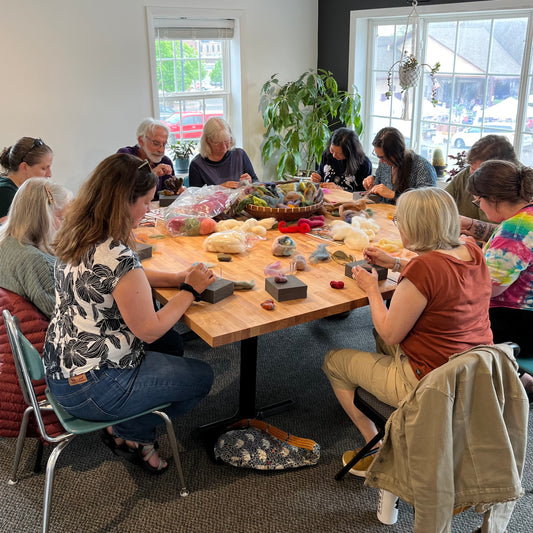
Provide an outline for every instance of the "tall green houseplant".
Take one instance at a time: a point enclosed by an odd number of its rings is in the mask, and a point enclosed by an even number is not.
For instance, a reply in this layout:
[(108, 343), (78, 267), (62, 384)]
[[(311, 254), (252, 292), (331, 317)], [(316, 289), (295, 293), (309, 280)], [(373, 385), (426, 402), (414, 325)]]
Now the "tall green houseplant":
[(299, 169), (312, 170), (320, 160), (332, 132), (338, 126), (345, 125), (352, 128), (360, 135), (364, 129), (360, 114), (361, 100), (355, 86), (353, 94), (338, 89), (338, 85), (331, 72), (319, 69), (307, 71), (296, 80), (281, 85), (275, 73), (262, 87), (260, 107), (266, 129), (262, 151), (263, 162), (267, 162), (273, 157), (279, 157), (277, 165), (277, 175), (280, 180), (286, 175), (295, 175)]

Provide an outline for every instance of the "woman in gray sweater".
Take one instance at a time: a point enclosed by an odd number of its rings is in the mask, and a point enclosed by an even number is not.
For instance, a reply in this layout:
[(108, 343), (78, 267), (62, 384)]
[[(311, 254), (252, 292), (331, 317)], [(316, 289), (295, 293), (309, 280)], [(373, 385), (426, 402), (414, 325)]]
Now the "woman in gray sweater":
[(63, 187), (45, 178), (31, 178), (23, 183), (15, 194), (6, 222), (0, 228), (0, 286), (21, 296), (32, 303), (49, 319), (55, 306), (55, 294), (53, 280), (53, 268), (55, 260), (52, 244), (55, 235), (61, 224), (64, 210), (72, 198), (72, 193)]

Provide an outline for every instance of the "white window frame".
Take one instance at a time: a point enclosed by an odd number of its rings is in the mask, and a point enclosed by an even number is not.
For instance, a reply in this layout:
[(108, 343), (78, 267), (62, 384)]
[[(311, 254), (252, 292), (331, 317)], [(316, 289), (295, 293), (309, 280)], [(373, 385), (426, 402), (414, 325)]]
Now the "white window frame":
[[(155, 46), (156, 35), (154, 27), (155, 19), (164, 18), (178, 20), (182, 18), (191, 18), (208, 20), (225, 19), (232, 19), (234, 23), (234, 37), (225, 44), (228, 48), (227, 52), (229, 57), (229, 71), (225, 72), (227, 85), (227, 93), (218, 91), (209, 93), (220, 98), (226, 98), (225, 118), (231, 124), (233, 133), (238, 143), (242, 145), (242, 89), (240, 35), (241, 21), (244, 15), (243, 10), (186, 8), (170, 7), (146, 7), (147, 32), (148, 36), (153, 113), (155, 117), (159, 116), (159, 95), (156, 70), (157, 66)], [(194, 92), (189, 95), (184, 96), (183, 99), (201, 99), (208, 94)]]
[[(364, 124), (370, 124), (370, 106), (365, 106), (364, 102), (372, 101), (372, 38), (374, 24), (405, 24), (412, 8), (408, 6), (399, 8), (385, 8), (369, 10), (350, 11), (350, 40), (348, 77), (357, 87), (362, 99)], [(424, 6), (419, 4), (416, 9), (422, 19), (426, 18), (434, 21), (455, 14), (458, 19), (473, 19), (494, 16), (517, 16), (533, 18), (533, 9), (530, 1), (518, 0), (497, 0)], [(523, 129), (524, 108), (527, 104), (527, 92), (531, 83), (532, 39), (532, 30), (528, 33), (521, 75), (521, 79), (530, 81), (521, 85), (518, 106), (518, 119), (516, 124), (515, 147), (518, 148)], [(423, 98), (422, 91), (417, 91), (411, 126), (411, 148), (417, 152), (419, 148), (419, 111)], [(366, 127), (362, 141), (366, 152), (371, 154), (371, 133)], [(421, 42), (425, 42), (425, 34)]]

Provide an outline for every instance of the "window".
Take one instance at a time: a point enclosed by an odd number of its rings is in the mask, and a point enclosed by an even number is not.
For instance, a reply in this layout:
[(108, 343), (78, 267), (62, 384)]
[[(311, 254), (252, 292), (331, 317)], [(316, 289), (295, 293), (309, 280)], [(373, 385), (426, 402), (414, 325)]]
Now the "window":
[(154, 90), (155, 109), (159, 109), (159, 118), (167, 124), (170, 130), (169, 144), (185, 139), (200, 139), (203, 129), (203, 124), (212, 116), (230, 117), (232, 102), (239, 93), (232, 94), (232, 75), (239, 72), (238, 68), (232, 67), (232, 61), (235, 56), (232, 46), (236, 40), (236, 19), (198, 16), (197, 11), (194, 16), (180, 16), (170, 8), (148, 8), (148, 14), (150, 29), (153, 86)]
[[(388, 70), (400, 58), (403, 49), (411, 50), (412, 26), (406, 27), (408, 11), (402, 10), (402, 17), (389, 17), (390, 9), (385, 17), (376, 17), (377, 10), (372, 12), (372, 17), (352, 11), (357, 33), (365, 33), (371, 67), (365, 75), (365, 69), (357, 65), (359, 76), (354, 76), (356, 85), (365, 87), (364, 99), (370, 103), (366, 110), (365, 122), (366, 138), (368, 146), (376, 132), (384, 126), (394, 126), (404, 133), (409, 146), (430, 160), (434, 149), (440, 147), (445, 156), (468, 150), (477, 139), (489, 133), (505, 135), (514, 145), (519, 158), (524, 164), (533, 165), (533, 72), (532, 68), (533, 10), (529, 9), (458, 13), (458, 5), (454, 4), (452, 13), (445, 13), (451, 7), (439, 6), (440, 13), (419, 10), (420, 20), (420, 61), (432, 67), (438, 61), (441, 65), (436, 77), (437, 105), (432, 105), (432, 85), (427, 67), (417, 89), (407, 91), (408, 120), (402, 119), (402, 95), (398, 80), (398, 68), (393, 69), (393, 89), (390, 99), (386, 98)], [(361, 38), (355, 40), (354, 58), (360, 58)]]

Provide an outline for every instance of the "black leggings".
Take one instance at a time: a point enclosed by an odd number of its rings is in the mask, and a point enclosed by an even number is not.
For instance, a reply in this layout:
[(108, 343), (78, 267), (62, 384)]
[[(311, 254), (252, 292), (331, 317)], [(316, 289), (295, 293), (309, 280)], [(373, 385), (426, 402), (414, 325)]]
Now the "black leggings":
[(489, 309), (489, 315), (495, 344), (510, 341), (514, 342), (520, 346), (520, 350), (519, 357), (524, 358), (533, 357), (533, 311), (500, 307), (493, 307)]

